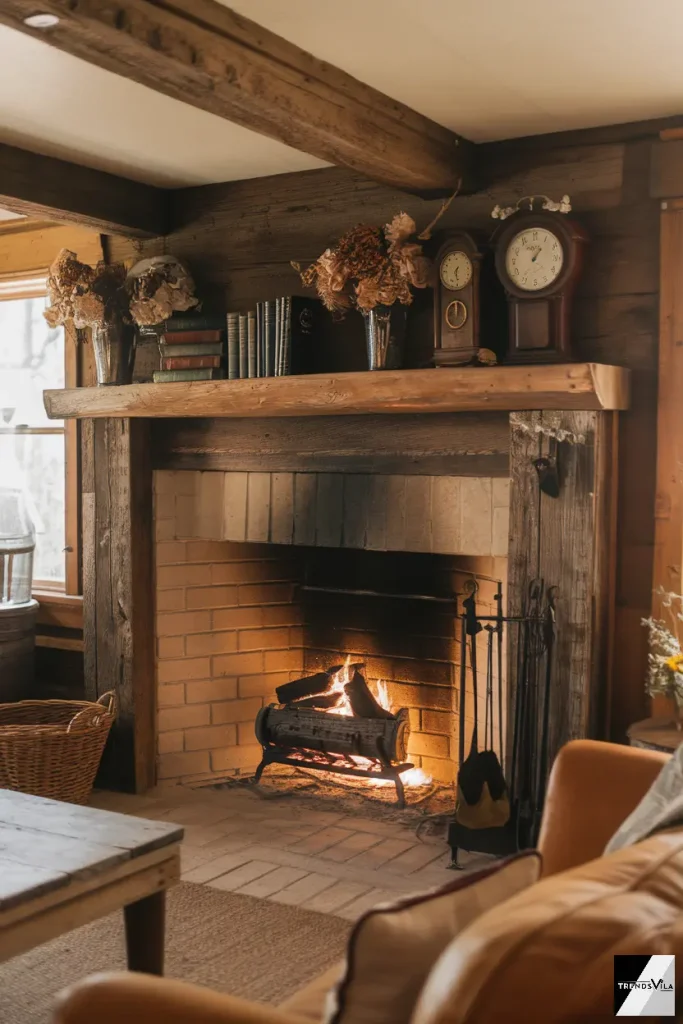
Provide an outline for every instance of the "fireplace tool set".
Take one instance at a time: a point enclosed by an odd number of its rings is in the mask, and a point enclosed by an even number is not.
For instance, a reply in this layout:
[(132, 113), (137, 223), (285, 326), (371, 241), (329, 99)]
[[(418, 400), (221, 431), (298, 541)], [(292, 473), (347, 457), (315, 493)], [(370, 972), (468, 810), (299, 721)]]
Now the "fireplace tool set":
[[(458, 849), (500, 855), (536, 845), (550, 764), (550, 718), (555, 642), (555, 607), (557, 588), (546, 588), (543, 579), (534, 579), (529, 586), (522, 617), (503, 616), (501, 587), (495, 596), (498, 612), (493, 616), (479, 616), (476, 607), (476, 583), (472, 582), (469, 595), (463, 602), (461, 621), (460, 711), (458, 791), (456, 809), (448, 831), (453, 867), (458, 867)], [(514, 638), (517, 652), (516, 684), (507, 706), (512, 709), (513, 721), (503, 728), (503, 650), (506, 631), (508, 643)], [(479, 699), (478, 650), (485, 654), (484, 720), (483, 747), (479, 744), (481, 713)], [(468, 715), (473, 721), (469, 750), (466, 754), (466, 731)], [(467, 689), (468, 676), (472, 681), (471, 712)], [(510, 738), (511, 751), (508, 758), (504, 734)], [(483, 645), (476, 637), (485, 634)]]

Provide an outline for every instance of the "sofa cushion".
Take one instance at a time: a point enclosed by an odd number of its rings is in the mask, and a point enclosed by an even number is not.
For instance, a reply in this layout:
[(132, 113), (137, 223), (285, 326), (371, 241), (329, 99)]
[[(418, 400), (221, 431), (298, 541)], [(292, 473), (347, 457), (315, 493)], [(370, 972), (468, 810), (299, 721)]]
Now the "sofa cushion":
[(344, 972), (345, 966), (342, 961), (318, 976), (311, 982), (280, 1005), (279, 1009), (311, 1021), (320, 1022), (324, 1013), (329, 993), (338, 982)]
[(418, 995), (437, 958), (455, 935), (483, 912), (509, 898), (537, 880), (541, 869), (541, 857), (536, 851), (529, 851), (464, 875), (443, 888), (375, 908), (358, 920), (350, 936), (346, 970), (328, 1006), (327, 1024), (408, 1024)]
[(611, 1019), (613, 1012), (613, 955), (683, 954), (683, 829), (661, 833), (634, 846), (548, 878), (478, 918), (448, 946), (433, 969), (419, 997), (411, 1024), (510, 1024), (512, 1006), (521, 1009), (526, 1024), (563, 1024), (590, 1019)]

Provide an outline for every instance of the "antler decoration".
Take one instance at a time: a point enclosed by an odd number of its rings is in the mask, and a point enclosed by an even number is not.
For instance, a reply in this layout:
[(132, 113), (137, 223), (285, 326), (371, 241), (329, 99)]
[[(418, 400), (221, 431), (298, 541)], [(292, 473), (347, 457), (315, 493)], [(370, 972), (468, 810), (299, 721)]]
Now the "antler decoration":
[(570, 197), (564, 194), (559, 202), (557, 202), (544, 195), (534, 195), (522, 197), (515, 206), (502, 207), (497, 204), (492, 211), (491, 216), (495, 219), (504, 220), (521, 209), (527, 203), (529, 210), (534, 210), (534, 203), (538, 200), (543, 200), (541, 209), (553, 212), (558, 212), (564, 214), (569, 213), (572, 209)]

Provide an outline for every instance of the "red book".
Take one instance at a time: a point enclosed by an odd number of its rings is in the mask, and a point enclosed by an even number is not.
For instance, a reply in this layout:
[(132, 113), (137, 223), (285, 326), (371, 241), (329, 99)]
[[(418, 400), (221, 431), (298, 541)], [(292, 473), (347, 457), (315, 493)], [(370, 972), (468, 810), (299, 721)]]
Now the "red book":
[(221, 356), (177, 356), (175, 357), (166, 357), (162, 359), (162, 369), (167, 370), (217, 368), (221, 367)]
[(164, 335), (161, 340), (166, 345), (174, 345), (194, 343), (214, 343), (222, 341), (223, 335), (223, 331), (219, 329), (207, 330), (185, 331), (171, 332)]

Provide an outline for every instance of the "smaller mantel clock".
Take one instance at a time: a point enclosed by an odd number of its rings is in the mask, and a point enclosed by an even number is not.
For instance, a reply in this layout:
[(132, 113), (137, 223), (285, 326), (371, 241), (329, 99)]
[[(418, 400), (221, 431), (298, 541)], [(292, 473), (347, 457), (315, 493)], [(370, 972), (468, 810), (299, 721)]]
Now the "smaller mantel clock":
[(466, 364), (475, 358), (480, 345), (480, 274), (482, 253), (478, 245), (468, 233), (459, 231), (450, 233), (439, 249), (434, 260), (436, 276), (434, 288), (434, 360), (437, 366), (450, 366)]
[(571, 360), (570, 316), (573, 293), (581, 271), (583, 252), (587, 237), (581, 226), (560, 213), (528, 210), (514, 213), (499, 231), (496, 238), (496, 270), (507, 294), (509, 318), (509, 340), (507, 362), (526, 363), (557, 362)]

